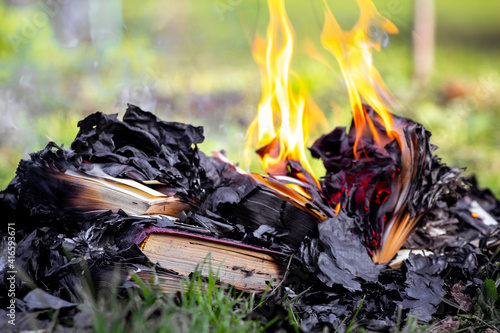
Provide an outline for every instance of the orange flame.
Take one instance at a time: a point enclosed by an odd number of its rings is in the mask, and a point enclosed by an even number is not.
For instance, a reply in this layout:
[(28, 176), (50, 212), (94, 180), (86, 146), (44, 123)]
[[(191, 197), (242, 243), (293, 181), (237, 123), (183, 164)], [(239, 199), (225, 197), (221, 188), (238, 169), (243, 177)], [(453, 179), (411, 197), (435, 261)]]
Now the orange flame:
[(336, 205), (335, 209), (334, 212), (335, 210), (335, 215), (338, 215), (340, 211), (341, 207), (341, 203), (339, 201)]
[[(371, 0), (357, 0), (360, 10), (359, 20), (351, 30), (346, 31), (342, 29), (324, 0), (325, 10), (325, 22), (321, 38), (322, 44), (336, 58), (345, 81), (352, 110), (356, 137), (353, 152), (356, 159), (368, 159), (362, 139), (373, 139), (375, 145), (382, 148), (390, 141), (397, 140), (401, 149), (401, 169), (398, 174), (397, 187), (391, 197), (395, 214), (386, 221), (381, 235), (376, 235), (376, 250), (372, 253), (374, 262), (388, 262), (402, 245), (420, 218), (412, 217), (405, 209), (405, 201), (411, 188), (408, 184), (416, 173), (411, 164), (414, 149), (408, 145), (403, 145), (403, 123), (395, 121), (388, 109), (398, 107), (373, 64), (372, 50), (382, 48), (387, 33), (393, 34), (399, 32), (395, 26), (378, 12)], [(319, 189), (319, 183), (312, 170), (305, 153), (305, 144), (308, 138), (308, 127), (310, 118), (318, 118), (320, 122), (326, 123), (324, 116), (315, 105), (308, 101), (302, 89), (296, 95), (290, 82), (290, 67), (294, 44), (293, 33), (290, 22), (285, 11), (284, 0), (268, 0), (270, 19), (266, 39), (256, 37), (253, 48), (253, 55), (260, 68), (263, 90), (257, 116), (249, 127), (247, 143), (245, 149), (247, 160), (253, 143), (257, 140), (258, 152), (265, 170), (279, 182), (273, 186), (279, 189), (284, 196), (294, 197), (297, 205), (307, 206), (309, 197), (306, 184), (316, 183)], [(362, 103), (368, 104), (378, 114), (377, 121), (385, 127), (386, 136), (375, 124)], [(291, 174), (300, 179), (299, 184), (283, 183), (277, 178)], [(291, 161), (299, 162), (306, 172), (291, 172), (292, 165)], [(333, 212), (338, 215), (342, 207), (339, 201)], [(263, 182), (272, 184), (271, 180), (261, 176)], [(259, 180), (259, 176), (253, 175), (254, 179)], [(320, 212), (317, 217), (324, 218)], [(254, 141), (255, 132), (258, 137)]]
[[(288, 160), (299, 161), (306, 171), (310, 173), (319, 188), (319, 183), (314, 175), (305, 153), (305, 147), (308, 137), (308, 123), (313, 117), (322, 121), (326, 122), (324, 116), (314, 104), (306, 99), (302, 88), (297, 95), (293, 92), (290, 80), (290, 65), (292, 57), (294, 43), (292, 27), (286, 13), (283, 0), (268, 0), (270, 19), (266, 39), (255, 37), (253, 49), (253, 55), (260, 68), (262, 80), (263, 93), (258, 108), (258, 113), (248, 130), (248, 137), (245, 149), (247, 157), (251, 149), (254, 133), (257, 132), (257, 146), (261, 148), (258, 150), (264, 169), (268, 173), (276, 175), (286, 175), (288, 171)], [(300, 180), (307, 182), (305, 178)]]
[[(343, 31), (325, 2), (325, 23), (321, 38), (323, 46), (335, 56), (346, 84), (353, 114), (353, 120), (356, 131), (356, 137), (353, 152), (356, 159), (362, 159), (367, 157), (364, 150), (362, 138), (373, 138), (374, 144), (383, 148), (389, 141), (396, 140), (401, 150), (401, 170), (398, 176), (398, 190), (391, 195), (395, 201), (394, 210), (398, 212), (402, 211), (410, 189), (408, 185), (415, 170), (410, 165), (412, 158), (410, 147), (404, 142), (404, 133), (400, 124), (396, 124), (388, 108), (398, 106), (386, 87), (379, 73), (374, 66), (372, 54), (373, 49), (380, 50), (387, 33), (393, 34), (398, 32), (397, 27), (378, 12), (371, 0), (357, 0), (360, 10), (360, 16), (358, 21), (350, 31)], [(410, 218), (410, 214), (402, 213), (393, 216), (386, 222), (381, 237), (381, 246), (373, 252), (373, 260), (380, 263), (388, 262), (401, 247), (420, 218)], [(374, 124), (362, 104), (364, 102), (371, 106), (380, 117), (381, 122), (388, 136), (380, 137)]]
[(394, 104), (393, 99), (373, 64), (372, 49), (380, 50), (386, 32), (393, 34), (398, 32), (396, 26), (378, 12), (371, 0), (357, 0), (360, 10), (360, 17), (355, 26), (349, 31), (343, 31), (325, 2), (325, 23), (321, 38), (323, 46), (333, 54), (339, 65), (346, 84), (352, 109), (354, 123), (356, 130), (356, 141), (354, 147), (355, 157), (359, 159), (358, 146), (365, 130), (370, 130), (375, 141), (378, 146), (383, 146), (388, 142), (382, 142), (378, 135), (370, 118), (366, 116), (362, 103), (363, 101), (370, 105), (380, 116), (387, 131), (389, 138), (400, 141), (400, 137), (394, 129), (391, 115), (387, 109), (389, 105)]

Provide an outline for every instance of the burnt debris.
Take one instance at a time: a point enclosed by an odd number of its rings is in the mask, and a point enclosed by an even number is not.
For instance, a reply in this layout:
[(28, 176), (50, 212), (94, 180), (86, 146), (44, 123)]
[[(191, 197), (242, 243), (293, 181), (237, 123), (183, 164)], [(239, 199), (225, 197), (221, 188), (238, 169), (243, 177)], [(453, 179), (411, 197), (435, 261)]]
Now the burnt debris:
[(313, 156), (323, 160), (327, 173), (323, 182), (323, 192), (332, 204), (339, 204), (348, 211), (362, 218), (365, 241), (377, 262), (385, 263), (391, 260), (424, 215), (430, 209), (439, 201), (454, 204), (465, 192), (462, 186), (461, 170), (448, 167), (440, 162), (433, 152), (436, 148), (430, 144), (430, 133), (424, 129), (422, 125), (405, 118), (393, 116), (392, 132), (398, 132), (398, 139), (391, 139), (379, 115), (370, 106), (364, 106), (366, 116), (373, 124), (374, 131), (364, 131), (358, 142), (358, 134), (353, 122), (348, 133), (345, 128), (337, 128), (329, 134), (323, 136), (315, 142), (311, 149)]
[[(300, 197), (291, 200), (280, 187), (278, 178), (262, 178), (243, 172), (220, 155), (206, 157), (196, 146), (204, 140), (202, 127), (162, 121), (152, 114), (130, 104), (121, 122), (116, 115), (93, 114), (78, 123), (80, 130), (70, 148), (50, 143), (41, 151), (20, 162), (16, 176), (5, 190), (0, 193), (0, 207), (5, 223), (16, 224), (16, 268), (20, 272), (16, 281), (16, 306), (21, 317), (35, 311), (60, 309), (62, 315), (77, 317), (82, 300), (78, 291), (85, 282), (80, 272), (87, 271), (96, 289), (102, 288), (115, 271), (121, 272), (120, 282), (123, 289), (132, 285), (128, 277), (128, 269), (141, 265), (154, 267), (137, 245), (138, 236), (149, 227), (177, 229), (266, 247), (294, 257), (284, 283), (275, 293), (275, 302), (286, 292), (296, 311), (302, 315), (303, 331), (313, 331), (328, 327), (335, 329), (349, 321), (357, 312), (356, 321), (372, 330), (386, 330), (396, 322), (399, 310), (427, 322), (443, 318), (454, 310), (441, 299), (457, 300), (466, 307), (500, 259), (492, 255), (499, 242), (500, 202), (487, 190), (480, 190), (474, 180), (463, 180), (459, 170), (445, 166), (432, 152), (436, 149), (429, 142), (430, 134), (422, 126), (407, 119), (395, 117), (407, 148), (388, 138), (375, 114), (367, 107), (368, 113), (387, 144), (381, 150), (370, 137), (363, 137), (362, 152), (364, 158), (356, 159), (353, 154), (356, 131), (338, 128), (318, 140), (311, 149), (316, 157), (322, 158), (327, 170), (320, 192), (309, 190), (313, 198), (305, 205)], [(54, 175), (68, 174), (68, 170), (96, 177), (108, 176), (132, 180), (188, 204), (189, 208), (178, 212), (178, 220), (164, 215), (138, 216), (126, 214), (123, 210), (85, 211), (72, 209), (67, 203), (68, 189)], [(416, 229), (405, 244), (405, 248), (432, 250), (433, 254), (426, 257), (412, 253), (398, 268), (372, 262), (371, 254), (379, 250), (389, 221), (412, 221), (411, 229)], [(6, 256), (0, 258), (0, 303), (5, 310), (9, 273)], [(2, 228), (1, 249), (5, 252), (8, 246), (7, 228)], [(292, 160), (288, 170), (301, 170)], [(334, 207), (340, 203), (340, 211), (334, 215)], [(407, 164), (411, 166), (409, 173), (402, 171)], [(157, 266), (163, 273), (176, 274)]]

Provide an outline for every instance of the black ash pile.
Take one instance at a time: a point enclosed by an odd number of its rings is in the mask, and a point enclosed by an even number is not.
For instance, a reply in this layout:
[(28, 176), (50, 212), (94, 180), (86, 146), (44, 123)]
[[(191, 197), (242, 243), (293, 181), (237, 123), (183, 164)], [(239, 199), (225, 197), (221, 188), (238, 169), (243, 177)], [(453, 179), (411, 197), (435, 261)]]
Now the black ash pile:
[[(131, 104), (121, 122), (115, 115), (92, 114), (79, 123), (80, 131), (69, 149), (50, 142), (43, 150), (20, 162), (16, 176), (0, 196), (0, 205), (4, 223), (16, 223), (16, 261), (18, 275), (16, 282), (16, 301), (18, 316), (32, 316), (36, 312), (43, 324), (43, 311), (58, 308), (77, 323), (83, 280), (78, 272), (88, 271), (97, 289), (118, 269), (122, 271), (122, 288), (130, 287), (129, 270), (136, 267), (152, 265), (135, 242), (138, 233), (148, 227), (175, 228), (273, 249), (295, 257), (285, 281), (268, 302), (275, 302), (276, 314), (280, 313), (280, 299), (285, 292), (303, 318), (303, 331), (321, 330), (325, 326), (335, 329), (352, 318), (359, 308), (356, 321), (373, 330), (385, 330), (396, 322), (400, 307), (404, 316), (412, 315), (427, 323), (457, 311), (442, 301), (443, 297), (454, 301), (454, 287), (464, 285), (463, 293), (473, 299), (477, 290), (500, 260), (492, 255), (497, 245), (500, 203), (488, 190), (480, 190), (474, 180), (463, 180), (459, 170), (447, 167), (438, 161), (429, 142), (429, 133), (420, 125), (401, 117), (401, 122), (411, 152), (407, 156), (392, 142), (388, 142), (383, 151), (375, 147), (371, 138), (365, 138), (364, 153), (375, 158), (376, 164), (353, 158), (354, 130), (337, 129), (318, 140), (312, 148), (313, 154), (323, 159), (327, 170), (322, 186), (312, 197), (323, 199), (311, 204), (314, 209), (328, 210), (328, 219), (320, 221), (316, 215), (279, 196), (262, 183), (239, 170), (220, 156), (207, 157), (195, 146), (204, 140), (202, 127), (163, 121)], [(84, 213), (68, 205), (69, 189), (53, 177), (71, 171), (98, 177), (104, 175), (142, 182), (167, 195), (177, 198), (187, 208), (177, 214), (179, 223), (164, 216), (134, 216), (121, 210)], [(413, 253), (397, 268), (374, 263), (370, 255), (379, 250), (387, 221), (414, 219), (416, 229), (403, 247), (430, 250), (434, 253), (426, 257)], [(3, 254), (0, 264), (0, 302), (4, 310), (8, 304), (9, 269), (7, 256)], [(414, 167), (404, 183), (397, 182), (406, 157)], [(5, 226), (2, 230), (2, 252), (9, 247)], [(329, 213), (340, 203), (338, 215)]]

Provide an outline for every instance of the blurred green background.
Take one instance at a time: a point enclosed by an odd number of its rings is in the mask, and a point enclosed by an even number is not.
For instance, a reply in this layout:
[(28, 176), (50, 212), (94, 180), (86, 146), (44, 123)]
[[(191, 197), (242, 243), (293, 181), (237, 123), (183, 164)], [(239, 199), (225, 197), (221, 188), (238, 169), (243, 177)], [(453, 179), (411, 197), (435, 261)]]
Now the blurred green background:
[[(0, 188), (4, 188), (13, 177), (19, 160), (44, 147), (49, 139), (67, 146), (77, 133), (77, 121), (96, 111), (124, 114), (128, 101), (153, 112), (165, 120), (181, 121), (204, 126), (207, 141), (199, 147), (206, 152), (224, 149), (233, 162), (243, 162), (243, 148), (246, 129), (255, 115), (261, 92), (259, 70), (251, 55), (251, 41), (256, 33), (263, 35), (268, 22), (267, 3), (263, 1), (223, 0), (196, 1), (66, 0), (0, 0), (0, 157)], [(415, 17), (415, 1), (391, 0), (374, 0), (376, 7), (397, 25), (401, 33), (390, 37), (390, 46), (375, 55), (375, 63), (386, 83), (403, 107), (401, 114), (422, 123), (433, 134), (432, 142), (440, 148), (435, 152), (452, 166), (467, 167), (467, 172), (477, 174), (481, 185), (500, 193), (500, 133), (499, 129), (500, 110), (500, 1), (484, 0), (480, 4), (464, 1), (440, 0), (435, 2), (435, 38), (434, 65), (426, 80), (415, 81), (414, 76), (413, 32)], [(350, 111), (345, 89), (334, 59), (321, 47), (320, 36), (323, 20), (323, 3), (316, 1), (286, 1), (287, 11), (297, 38), (292, 68), (305, 82), (313, 99), (328, 117), (330, 129), (350, 124)], [(348, 27), (354, 23), (359, 12), (354, 1), (328, 0), (330, 7), (343, 26)], [(333, 72), (305, 52), (305, 46), (312, 43), (332, 65)], [(312, 141), (323, 133), (311, 133)]]

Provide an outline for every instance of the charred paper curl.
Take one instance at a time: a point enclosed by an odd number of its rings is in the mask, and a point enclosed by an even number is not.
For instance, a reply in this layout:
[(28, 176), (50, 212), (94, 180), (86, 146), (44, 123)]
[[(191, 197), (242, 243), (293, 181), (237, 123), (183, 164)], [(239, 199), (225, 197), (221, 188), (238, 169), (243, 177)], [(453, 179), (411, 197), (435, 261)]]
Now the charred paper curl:
[(360, 216), (365, 226), (365, 241), (373, 257), (374, 262), (385, 263), (391, 260), (418, 224), (424, 214), (432, 208), (438, 200), (445, 198), (450, 204), (457, 200), (463, 192), (459, 175), (461, 170), (444, 166), (433, 153), (435, 147), (430, 144), (430, 133), (424, 129), (422, 125), (405, 118), (393, 116), (394, 129), (398, 134), (400, 139), (390, 139), (379, 115), (368, 106), (364, 106), (366, 116), (370, 118), (375, 132), (363, 131), (360, 144), (354, 148), (358, 137), (354, 123), (348, 133), (344, 128), (337, 128), (329, 134), (323, 136), (315, 142), (311, 149), (313, 156), (323, 160), (327, 173), (322, 183), (323, 192), (333, 206), (339, 203), (349, 211)]

